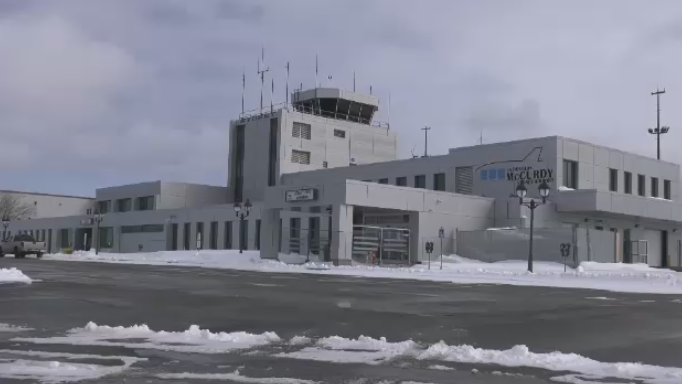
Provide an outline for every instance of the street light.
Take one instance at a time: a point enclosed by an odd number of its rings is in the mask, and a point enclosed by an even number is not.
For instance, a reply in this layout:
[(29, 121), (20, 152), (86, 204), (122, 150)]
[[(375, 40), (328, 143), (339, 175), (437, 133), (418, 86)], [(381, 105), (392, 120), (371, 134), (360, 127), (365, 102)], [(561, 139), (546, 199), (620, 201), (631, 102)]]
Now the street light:
[(4, 228), (3, 235), (3, 241), (6, 240), (7, 234), (7, 229), (10, 223), (9, 220), (5, 219), (2, 220), (3, 230)]
[(444, 228), (442, 227), (441, 226), (439, 230), (440, 246), (440, 251), (441, 255), (440, 260), (440, 268), (442, 271), (443, 263), (443, 244), (444, 232)]
[(529, 201), (523, 201), (527, 194), (527, 189), (522, 179), (516, 189), (516, 195), (519, 199), (520, 205), (528, 207), (531, 211), (530, 228), (529, 253), (528, 258), (528, 271), (532, 273), (533, 271), (533, 242), (534, 220), (534, 210), (542, 204), (545, 204), (550, 192), (550, 186), (544, 181), (540, 184), (538, 188), (540, 196), (542, 199), (542, 203), (537, 202), (534, 198)]
[(96, 209), (93, 216), (93, 220), (96, 224), (96, 227), (97, 241), (95, 245), (96, 255), (98, 255), (100, 247), (101, 240), (100, 237), (101, 236), (100, 229), (100, 225), (104, 218), (104, 215), (99, 212), (100, 211)]
[(249, 215), (252, 205), (248, 198), (244, 206), (245, 212), (242, 211), (242, 207), (240, 202), (235, 203), (234, 208), (236, 215), (240, 222), (239, 227), (239, 253), (243, 253), (242, 228), (243, 222)]

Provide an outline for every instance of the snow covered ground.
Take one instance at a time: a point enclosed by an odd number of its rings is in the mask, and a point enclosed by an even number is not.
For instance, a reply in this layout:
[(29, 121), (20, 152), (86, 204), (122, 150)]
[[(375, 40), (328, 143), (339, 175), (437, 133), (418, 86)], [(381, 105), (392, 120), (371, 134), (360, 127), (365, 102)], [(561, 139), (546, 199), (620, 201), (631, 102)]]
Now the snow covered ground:
[(304, 263), (305, 257), (297, 255), (280, 255), (280, 260), (286, 261), (262, 260), (258, 251), (245, 251), (242, 255), (235, 251), (165, 251), (166, 252), (120, 254), (112, 253), (77, 252), (71, 255), (63, 254), (45, 255), (44, 259), (66, 261), (84, 261), (160, 265), (191, 266), (252, 271), (302, 273), (354, 276), (373, 278), (393, 278), (447, 282), (463, 284), (478, 283), (594, 289), (621, 292), (665, 294), (682, 294), (682, 274), (668, 270), (651, 268), (643, 264), (629, 264), (584, 262), (575, 270), (569, 269), (565, 273), (563, 264), (547, 262), (536, 262), (533, 275), (526, 271), (527, 265), (526, 260), (485, 263), (456, 256), (444, 256), (442, 271), (439, 260), (432, 260), (430, 269), (424, 264), (411, 267), (395, 268), (363, 265), (347, 266), (338, 266), (317, 262)]
[(29, 284), (33, 281), (29, 277), (24, 274), (19, 270), (15, 268), (11, 268), (7, 269), (2, 268), (0, 271), (0, 284), (7, 283), (24, 283)]
[[(216, 354), (225, 353), (256, 353), (283, 359), (294, 359), (342, 364), (352, 363), (374, 365), (386, 364), (399, 359), (404, 362), (415, 361), (426, 361), (430, 370), (454, 370), (447, 363), (490, 365), (498, 375), (505, 375), (499, 367), (534, 368), (554, 372), (553, 381), (571, 383), (602, 383), (606, 380), (616, 379), (620, 382), (639, 382), (649, 384), (677, 384), (682, 382), (682, 368), (660, 366), (626, 362), (602, 362), (573, 353), (555, 352), (539, 353), (530, 351), (525, 345), (517, 345), (505, 350), (482, 349), (467, 345), (449, 345), (443, 341), (430, 345), (411, 340), (397, 341), (361, 336), (354, 340), (336, 336), (322, 337), (315, 340), (302, 336), (296, 336), (289, 340), (283, 340), (273, 332), (266, 332), (260, 335), (241, 332), (213, 332), (194, 326), (183, 332), (154, 331), (145, 325), (126, 327), (111, 327), (88, 323), (85, 327), (68, 330), (64, 336), (37, 338), (12, 338), (11, 342), (39, 345), (73, 345), (123, 348), (133, 351), (142, 349), (169, 350), (181, 353)], [(0, 359), (0, 377), (33, 379), (46, 383), (65, 382), (99, 378), (120, 373), (145, 358), (72, 354), (68, 353), (16, 350), (0, 350), (0, 356), (15, 355), (15, 359)], [(157, 372), (155, 376), (162, 379), (180, 379), (230, 380), (235, 382), (309, 384), (314, 381), (290, 378), (256, 378), (244, 376), (238, 370), (218, 373), (186, 372), (167, 373)], [(73, 361), (115, 359), (122, 362), (117, 365), (102, 365)], [(28, 360), (29, 357), (56, 359), (51, 361)]]

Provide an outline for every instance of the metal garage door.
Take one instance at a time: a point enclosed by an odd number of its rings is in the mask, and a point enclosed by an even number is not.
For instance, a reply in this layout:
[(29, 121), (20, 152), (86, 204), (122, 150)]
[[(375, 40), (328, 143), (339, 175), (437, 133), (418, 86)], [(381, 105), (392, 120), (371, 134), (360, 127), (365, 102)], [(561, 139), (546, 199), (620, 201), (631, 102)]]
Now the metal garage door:
[(145, 252), (153, 252), (166, 250), (166, 238), (164, 232), (158, 233), (122, 233), (120, 236), (120, 252), (124, 253)]
[(647, 243), (647, 255), (648, 265), (653, 266), (662, 266), (662, 246), (661, 242), (662, 238), (661, 230), (650, 230), (646, 229), (642, 231), (641, 240), (645, 240)]

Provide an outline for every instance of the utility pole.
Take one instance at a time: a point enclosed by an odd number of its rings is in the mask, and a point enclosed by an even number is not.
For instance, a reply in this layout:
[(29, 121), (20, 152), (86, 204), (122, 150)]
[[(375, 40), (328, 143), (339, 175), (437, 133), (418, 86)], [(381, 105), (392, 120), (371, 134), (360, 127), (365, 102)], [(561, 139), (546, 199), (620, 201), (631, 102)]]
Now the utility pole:
[(425, 133), (425, 139), (424, 156), (422, 157), (428, 157), (428, 132), (431, 128), (428, 126), (423, 127), (425, 128), (421, 128)]
[(650, 94), (656, 96), (657, 108), (657, 121), (656, 128), (649, 128), (648, 130), (649, 134), (653, 134), (656, 135), (657, 143), (657, 159), (660, 160), (661, 156), (660, 136), (669, 132), (669, 126), (660, 126), (660, 95), (666, 93), (665, 88), (662, 90), (658, 90)]

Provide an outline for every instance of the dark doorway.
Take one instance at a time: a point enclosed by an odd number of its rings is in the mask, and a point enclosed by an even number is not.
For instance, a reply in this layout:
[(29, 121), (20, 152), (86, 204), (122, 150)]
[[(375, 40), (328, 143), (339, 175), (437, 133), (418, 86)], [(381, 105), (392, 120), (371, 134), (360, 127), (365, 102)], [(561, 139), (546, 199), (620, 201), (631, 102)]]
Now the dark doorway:
[(92, 228), (77, 228), (76, 231), (75, 242), (74, 246), (75, 250), (82, 250), (86, 251), (90, 250), (93, 244), (93, 240), (92, 238), (93, 232)]
[(632, 251), (631, 234), (631, 230), (629, 229), (625, 229), (623, 233), (623, 262), (626, 263), (632, 263)]
[(668, 267), (669, 265), (668, 254), (668, 231), (666, 230), (662, 230), (664, 231), (661, 231), (661, 264), (662, 267)]

